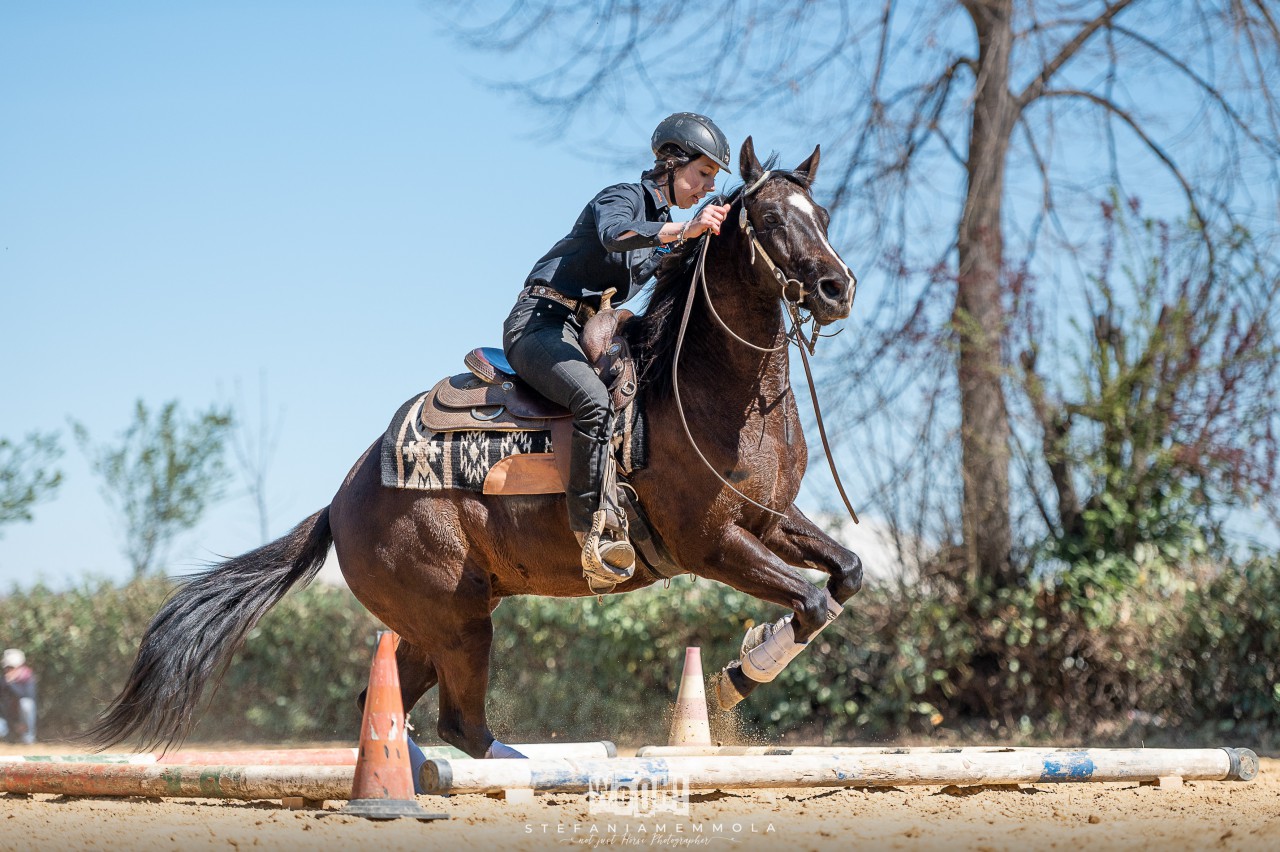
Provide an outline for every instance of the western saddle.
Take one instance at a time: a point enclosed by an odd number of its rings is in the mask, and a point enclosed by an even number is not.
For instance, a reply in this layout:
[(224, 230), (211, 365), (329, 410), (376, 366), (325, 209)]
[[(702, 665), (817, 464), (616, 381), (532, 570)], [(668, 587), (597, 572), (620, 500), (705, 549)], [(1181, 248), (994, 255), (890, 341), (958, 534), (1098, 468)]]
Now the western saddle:
[[(547, 399), (519, 378), (500, 348), (480, 347), (467, 354), (463, 360), (470, 372), (452, 376), (437, 383), (424, 402), (420, 414), (422, 426), (434, 432), (471, 431), (551, 431), (553, 447), (561, 451), (549, 453), (520, 453), (503, 458), (492, 467), (484, 480), (483, 493), (500, 495), (565, 493), (568, 479), (572, 418), (569, 410)], [(614, 411), (621, 412), (634, 401), (638, 388), (636, 365), (621, 331), (634, 314), (629, 310), (614, 310), (609, 303), (614, 291), (610, 288), (601, 298), (601, 309), (585, 323), (580, 338), (583, 350), (608, 389)], [(641, 504), (619, 488), (619, 505), (627, 516), (631, 541), (636, 547), (642, 563), (655, 578), (668, 580), (684, 572), (649, 522)]]
[[(568, 409), (547, 399), (519, 378), (500, 349), (482, 346), (469, 352), (463, 360), (470, 372), (442, 379), (429, 393), (420, 413), (422, 425), (433, 432), (474, 431), (551, 431), (553, 447), (569, 448), (572, 419)], [(601, 309), (585, 323), (580, 338), (583, 350), (608, 389), (614, 411), (622, 411), (634, 400), (638, 389), (636, 367), (621, 329), (633, 316), (632, 311), (612, 309), (610, 303), (612, 288), (601, 297)], [(494, 466), (484, 483), (485, 494), (539, 494), (564, 492), (568, 477), (568, 452), (520, 454), (507, 457)]]

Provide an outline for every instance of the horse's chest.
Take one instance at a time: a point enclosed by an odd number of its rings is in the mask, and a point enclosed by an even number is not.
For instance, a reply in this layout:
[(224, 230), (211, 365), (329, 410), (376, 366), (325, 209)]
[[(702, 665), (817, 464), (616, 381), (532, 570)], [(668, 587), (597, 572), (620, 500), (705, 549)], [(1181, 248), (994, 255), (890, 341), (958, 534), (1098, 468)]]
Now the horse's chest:
[(788, 393), (785, 404), (786, 410), (781, 429), (783, 445), (779, 454), (781, 470), (795, 471), (797, 478), (802, 475), (808, 460), (808, 452), (801, 421), (796, 410), (794, 398)]
[[(691, 397), (685, 401), (684, 421), (674, 407), (649, 413), (649, 466), (632, 480), (647, 492), (640, 496), (644, 502), (669, 500), (673, 484), (681, 492), (704, 488), (708, 501), (729, 488), (756, 502), (784, 508), (794, 500), (807, 462), (807, 450), (794, 397), (785, 383), (758, 382), (745, 402), (735, 404), (730, 400)], [(649, 483), (659, 490), (649, 495)]]
[(758, 472), (764, 480), (773, 483), (775, 491), (797, 489), (807, 463), (807, 446), (793, 396), (789, 389), (781, 395), (773, 406), (768, 406), (761, 412), (760, 425), (754, 447), (741, 449), (754, 453), (760, 460)]

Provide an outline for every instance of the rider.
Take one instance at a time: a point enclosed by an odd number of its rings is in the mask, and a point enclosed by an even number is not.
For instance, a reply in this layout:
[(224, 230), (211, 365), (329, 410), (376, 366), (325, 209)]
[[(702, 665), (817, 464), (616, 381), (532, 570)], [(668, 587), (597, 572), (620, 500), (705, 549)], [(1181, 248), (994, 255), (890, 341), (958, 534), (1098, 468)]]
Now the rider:
[(510, 364), (531, 387), (570, 410), (574, 421), (567, 492), (569, 524), (583, 548), (581, 560), (587, 579), (607, 586), (628, 579), (634, 570), (635, 552), (626, 535), (624, 522), (609, 510), (617, 501), (603, 492), (604, 484), (614, 482), (611, 442), (613, 415), (607, 390), (585, 357), (578, 338), (584, 322), (600, 307), (601, 293), (614, 289), (613, 303), (622, 303), (654, 274), (663, 253), (709, 230), (718, 234), (729, 206), (705, 205), (692, 220), (682, 224), (670, 221), (671, 206), (688, 209), (713, 190), (718, 170), (728, 170), (730, 149), (724, 133), (706, 116), (686, 112), (671, 115), (658, 125), (650, 140), (656, 164), (641, 175), (641, 182), (611, 185), (600, 191), (582, 210), (572, 228), (535, 264), (504, 326), (504, 350)]

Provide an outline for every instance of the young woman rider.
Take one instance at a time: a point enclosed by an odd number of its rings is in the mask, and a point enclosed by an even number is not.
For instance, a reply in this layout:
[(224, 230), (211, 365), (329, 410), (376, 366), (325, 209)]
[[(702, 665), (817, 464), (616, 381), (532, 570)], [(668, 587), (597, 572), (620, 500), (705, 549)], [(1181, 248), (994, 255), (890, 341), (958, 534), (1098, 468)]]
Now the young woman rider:
[(594, 373), (578, 341), (583, 323), (600, 305), (600, 294), (613, 287), (615, 306), (630, 297), (654, 274), (662, 255), (655, 250), (711, 231), (718, 234), (729, 206), (706, 205), (692, 221), (681, 224), (670, 221), (670, 207), (690, 208), (713, 190), (717, 172), (729, 169), (729, 147), (725, 135), (709, 118), (693, 113), (675, 113), (662, 121), (651, 136), (655, 165), (642, 174), (640, 182), (607, 186), (588, 202), (569, 231), (534, 266), (504, 326), (504, 350), (510, 364), (529, 385), (570, 410), (574, 420), (571, 448), (557, 447), (558, 452), (570, 451), (570, 473), (567, 493), (569, 524), (582, 546), (583, 572), (594, 589), (628, 580), (634, 570), (635, 553), (618, 518), (607, 508), (617, 504), (613, 495), (602, 495), (603, 484), (616, 481), (606, 470), (615, 463), (610, 447), (613, 415), (605, 385)]

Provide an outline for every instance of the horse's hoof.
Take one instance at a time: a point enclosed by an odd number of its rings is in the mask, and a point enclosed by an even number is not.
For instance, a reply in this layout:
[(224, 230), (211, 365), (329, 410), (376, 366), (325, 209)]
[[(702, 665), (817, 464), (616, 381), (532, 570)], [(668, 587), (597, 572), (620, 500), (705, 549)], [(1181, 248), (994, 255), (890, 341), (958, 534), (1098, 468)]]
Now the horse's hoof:
[(515, 749), (495, 739), (490, 745), (485, 754), (485, 759), (527, 759), (527, 756)]
[(720, 711), (727, 711), (731, 710), (744, 699), (745, 695), (738, 690), (730, 676), (730, 669), (727, 667), (711, 677)]

